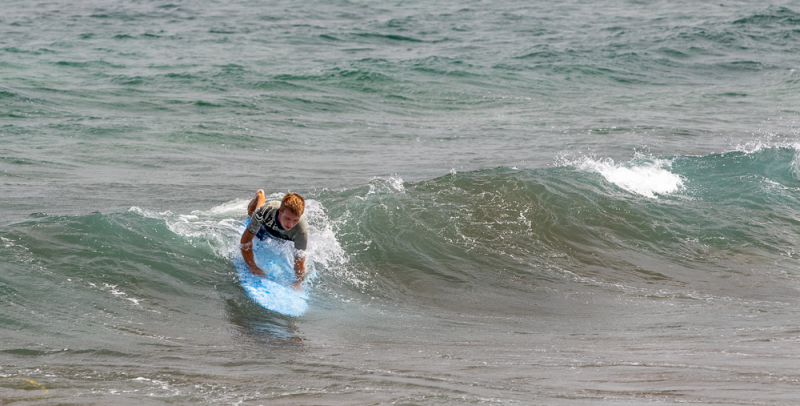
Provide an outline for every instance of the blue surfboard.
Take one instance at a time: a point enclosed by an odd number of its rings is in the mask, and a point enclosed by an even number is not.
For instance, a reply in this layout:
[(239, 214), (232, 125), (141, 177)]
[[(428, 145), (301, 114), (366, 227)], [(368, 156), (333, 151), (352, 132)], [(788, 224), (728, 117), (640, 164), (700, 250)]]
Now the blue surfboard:
[[(269, 239), (262, 241), (255, 237), (253, 241), (253, 251), (256, 264), (266, 273), (266, 277), (258, 276), (251, 273), (241, 254), (237, 252), (234, 256), (233, 262), (237, 270), (241, 285), (249, 297), (266, 309), (285, 315), (295, 317), (301, 316), (307, 311), (309, 297), (305, 286), (300, 290), (295, 290), (293, 285), (296, 280), (295, 273), (293, 269), (293, 258), (286, 249), (285, 244), (292, 243)], [(250, 222), (248, 218), (245, 227)], [(244, 227), (240, 230), (244, 233)]]

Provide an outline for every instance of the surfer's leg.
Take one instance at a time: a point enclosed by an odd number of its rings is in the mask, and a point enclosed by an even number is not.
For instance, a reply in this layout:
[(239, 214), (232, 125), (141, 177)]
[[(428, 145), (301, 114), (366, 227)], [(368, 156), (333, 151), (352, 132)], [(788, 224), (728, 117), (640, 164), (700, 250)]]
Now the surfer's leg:
[(254, 211), (265, 203), (264, 191), (260, 188), (256, 193), (255, 197), (251, 201), (248, 205), (248, 217), (251, 217)]

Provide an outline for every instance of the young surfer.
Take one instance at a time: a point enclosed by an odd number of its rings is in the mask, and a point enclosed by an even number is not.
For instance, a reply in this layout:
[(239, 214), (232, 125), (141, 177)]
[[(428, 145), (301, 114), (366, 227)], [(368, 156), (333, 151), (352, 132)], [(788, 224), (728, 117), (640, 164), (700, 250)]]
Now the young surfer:
[(281, 201), (274, 201), (266, 202), (263, 190), (259, 190), (248, 206), (248, 214), (250, 221), (241, 238), (241, 251), (251, 273), (262, 276), (267, 276), (255, 263), (252, 247), (252, 242), (255, 237), (263, 240), (269, 236), (276, 238), (293, 241), (295, 247), (297, 251), (295, 255), (294, 268), (297, 280), (296, 287), (303, 281), (305, 274), (305, 260), (304, 251), (307, 246), (308, 237), (306, 223), (303, 216), (304, 208), (304, 200), (300, 195), (293, 193), (286, 194)]

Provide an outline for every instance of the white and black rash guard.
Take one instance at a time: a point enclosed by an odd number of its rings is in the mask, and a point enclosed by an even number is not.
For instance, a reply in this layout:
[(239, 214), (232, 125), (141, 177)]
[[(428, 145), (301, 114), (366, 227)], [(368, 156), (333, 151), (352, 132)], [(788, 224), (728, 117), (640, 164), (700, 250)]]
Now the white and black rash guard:
[(301, 216), (299, 221), (291, 230), (286, 230), (282, 228), (277, 218), (281, 202), (279, 201), (269, 201), (255, 210), (247, 227), (247, 231), (255, 235), (262, 240), (269, 235), (276, 238), (293, 241), (295, 248), (299, 251), (303, 251), (307, 248), (308, 236), (306, 222), (304, 216)]

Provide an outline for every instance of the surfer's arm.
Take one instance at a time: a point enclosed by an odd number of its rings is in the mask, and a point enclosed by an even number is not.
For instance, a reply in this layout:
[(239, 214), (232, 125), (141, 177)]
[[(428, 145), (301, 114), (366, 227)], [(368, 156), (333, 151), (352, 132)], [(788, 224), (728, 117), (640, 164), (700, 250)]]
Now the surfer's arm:
[(294, 268), (296, 275), (297, 281), (301, 283), (304, 279), (305, 275), (305, 257), (296, 257), (294, 263)]
[(294, 271), (295, 269), (297, 283), (303, 282), (306, 270), (305, 268), (306, 252), (305, 252), (308, 242), (308, 235), (305, 221), (301, 216), (301, 220), (296, 226), (300, 231), (292, 238), (295, 248)]
[(241, 237), (240, 244), (241, 242), (240, 248), (244, 259), (248, 266), (251, 273), (261, 276), (265, 276), (265, 273), (255, 264), (253, 250), (253, 240), (256, 236), (250, 232), (245, 230)]

